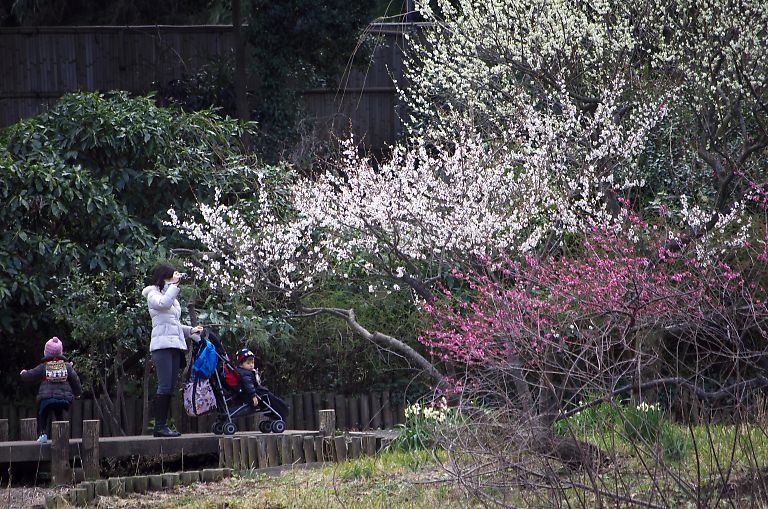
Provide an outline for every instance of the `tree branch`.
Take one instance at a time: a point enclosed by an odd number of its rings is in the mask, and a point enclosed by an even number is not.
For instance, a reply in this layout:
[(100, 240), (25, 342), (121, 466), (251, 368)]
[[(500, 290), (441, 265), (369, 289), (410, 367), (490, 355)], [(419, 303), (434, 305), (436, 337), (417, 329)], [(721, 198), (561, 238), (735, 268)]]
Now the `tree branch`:
[(372, 332), (368, 330), (357, 321), (354, 309), (348, 310), (337, 308), (318, 307), (320, 308), (302, 308), (300, 314), (292, 315), (298, 318), (303, 317), (316, 316), (322, 314), (327, 314), (335, 316), (344, 320), (358, 335), (380, 347), (386, 348), (397, 352), (416, 364), (426, 374), (440, 385), (446, 384), (446, 378), (427, 359), (403, 341), (391, 336), (376, 331)]

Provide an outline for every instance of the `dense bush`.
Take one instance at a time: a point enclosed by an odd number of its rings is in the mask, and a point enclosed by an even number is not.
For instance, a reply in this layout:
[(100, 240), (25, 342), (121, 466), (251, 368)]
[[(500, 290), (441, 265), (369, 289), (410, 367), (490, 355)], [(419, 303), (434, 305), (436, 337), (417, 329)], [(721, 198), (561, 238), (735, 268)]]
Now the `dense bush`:
[[(66, 340), (74, 327), (55, 317), (50, 305), (69, 296), (66, 280), (75, 270), (84, 277), (97, 276), (109, 284), (84, 283), (104, 290), (102, 301), (116, 291), (127, 291), (146, 275), (148, 266), (167, 255), (167, 247), (185, 245), (182, 239), (169, 244), (165, 236), (174, 234), (161, 224), (170, 206), (193, 211), (198, 202), (212, 200), (217, 187), (225, 201), (247, 192), (257, 172), (244, 162), (238, 143), (244, 126), (232, 120), (225, 120), (208, 111), (189, 113), (157, 107), (151, 97), (133, 98), (124, 93), (106, 95), (88, 93), (66, 95), (47, 112), (5, 129), (0, 135), (0, 220), (5, 226), (0, 236), (0, 332), (6, 339), (9, 364), (15, 367), (4, 374), (9, 377), (39, 357), (45, 339), (54, 333), (63, 337), (68, 352), (81, 345)], [(140, 329), (114, 331), (113, 337), (139, 337)], [(106, 303), (80, 312), (98, 315), (108, 311)]]

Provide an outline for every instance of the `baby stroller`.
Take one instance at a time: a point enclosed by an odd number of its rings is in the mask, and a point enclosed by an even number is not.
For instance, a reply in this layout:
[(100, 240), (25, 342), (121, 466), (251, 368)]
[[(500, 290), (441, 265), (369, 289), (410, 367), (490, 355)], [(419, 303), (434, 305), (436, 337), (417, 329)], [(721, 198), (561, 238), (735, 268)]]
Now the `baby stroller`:
[(213, 374), (209, 379), (216, 398), (217, 417), (212, 427), (212, 433), (219, 435), (232, 435), (238, 431), (237, 426), (233, 421), (237, 417), (256, 415), (262, 415), (269, 419), (259, 422), (259, 430), (263, 433), (283, 433), (286, 428), (285, 420), (288, 410), (287, 404), (262, 385), (256, 386), (256, 395), (259, 400), (259, 405), (254, 407), (242, 389), (242, 381), (235, 366), (231, 363), (226, 350), (220, 340), (215, 334), (206, 331), (206, 338), (215, 349), (218, 364)]

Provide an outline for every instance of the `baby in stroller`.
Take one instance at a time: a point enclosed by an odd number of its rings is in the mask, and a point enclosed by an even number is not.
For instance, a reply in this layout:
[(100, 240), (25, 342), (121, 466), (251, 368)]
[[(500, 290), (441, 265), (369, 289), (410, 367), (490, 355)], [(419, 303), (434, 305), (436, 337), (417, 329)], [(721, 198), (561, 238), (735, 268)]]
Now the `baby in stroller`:
[[(241, 398), (251, 403), (254, 408), (262, 408), (266, 411), (265, 415), (272, 418), (284, 420), (287, 415), (288, 409), (287, 405), (273, 394), (265, 387), (261, 385), (261, 381), (259, 373), (255, 370), (255, 355), (246, 347), (237, 352), (238, 367), (236, 368), (240, 384), (239, 386)], [(266, 400), (263, 406), (262, 399)]]
[(252, 415), (262, 415), (268, 418), (259, 423), (259, 430), (264, 433), (282, 433), (286, 428), (285, 420), (288, 414), (288, 405), (260, 383), (260, 378), (255, 368), (255, 355), (247, 348), (243, 348), (237, 352), (237, 366), (232, 364), (220, 340), (214, 334), (208, 333), (207, 338), (215, 348), (217, 356), (221, 363), (211, 380), (215, 388), (218, 415), (212, 430), (215, 434), (232, 435), (238, 430), (233, 420), (238, 417)]

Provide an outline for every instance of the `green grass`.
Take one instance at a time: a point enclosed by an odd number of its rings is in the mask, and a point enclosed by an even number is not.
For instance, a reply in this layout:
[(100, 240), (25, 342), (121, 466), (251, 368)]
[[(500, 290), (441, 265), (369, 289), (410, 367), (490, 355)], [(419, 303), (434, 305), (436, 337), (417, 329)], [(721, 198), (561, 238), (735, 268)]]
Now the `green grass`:
[(481, 507), (468, 501), (462, 492), (449, 483), (443, 482), (443, 474), (427, 451), (408, 452), (391, 451), (372, 458), (365, 457), (315, 469), (300, 469), (283, 472), (280, 476), (248, 475), (235, 477), (221, 482), (184, 487), (165, 493), (152, 493), (125, 499), (107, 498), (100, 500), (100, 508), (156, 507), (169, 509), (186, 508), (217, 509), (221, 508), (236, 509), (256, 508), (269, 509), (299, 508), (316, 509), (346, 508), (351, 509), (420, 509)]

